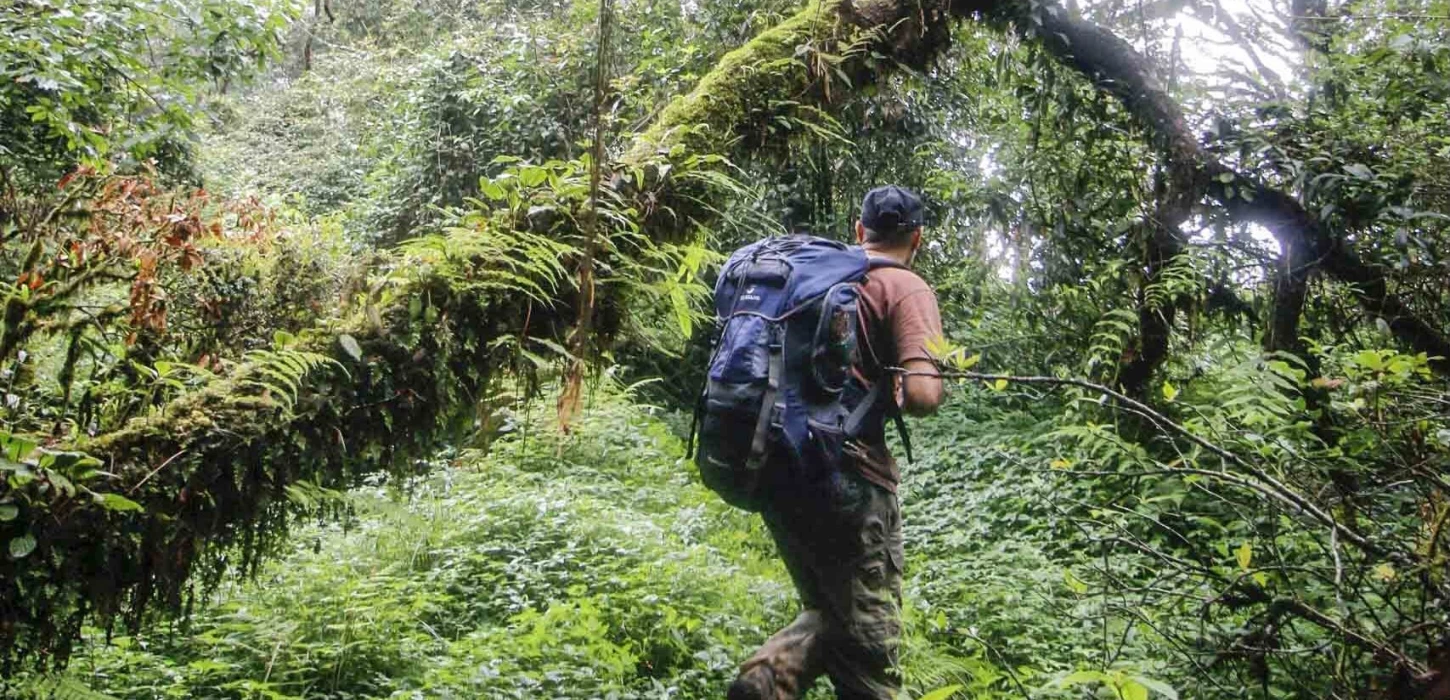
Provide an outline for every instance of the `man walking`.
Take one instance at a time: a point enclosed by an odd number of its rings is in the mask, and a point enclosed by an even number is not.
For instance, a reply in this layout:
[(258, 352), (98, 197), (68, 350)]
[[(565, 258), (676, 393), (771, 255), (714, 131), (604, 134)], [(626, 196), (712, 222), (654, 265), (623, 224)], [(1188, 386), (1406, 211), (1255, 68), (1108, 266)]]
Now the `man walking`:
[(893, 392), (878, 392), (884, 405), (859, 431), (859, 439), (848, 444), (842, 466), (822, 482), (802, 484), (787, 480), (769, 486), (762, 514), (801, 598), (803, 610), (794, 621), (769, 639), (743, 666), (727, 693), (728, 700), (791, 700), (802, 695), (821, 674), (829, 676), (840, 699), (892, 698), (901, 685), (895, 666), (901, 630), (900, 607), (903, 546), (896, 489), (900, 473), (885, 443), (885, 416), (900, 411), (913, 416), (934, 413), (943, 395), (941, 379), (929, 376), (892, 376), (885, 368), (900, 367), (913, 372), (936, 372), (925, 344), (942, 333), (935, 293), (909, 269), (922, 243), (923, 205), (915, 194), (901, 187), (883, 186), (866, 194), (856, 228), (857, 240), (871, 258), (887, 264), (874, 266), (860, 291), (862, 358), (855, 370), (867, 383), (898, 381)]

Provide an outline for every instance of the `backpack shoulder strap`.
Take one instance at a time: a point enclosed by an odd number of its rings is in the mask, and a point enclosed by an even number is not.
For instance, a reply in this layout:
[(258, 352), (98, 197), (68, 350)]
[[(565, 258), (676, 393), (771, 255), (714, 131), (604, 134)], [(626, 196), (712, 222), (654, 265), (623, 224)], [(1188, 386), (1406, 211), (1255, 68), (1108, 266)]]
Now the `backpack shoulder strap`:
[(903, 447), (908, 464), (914, 464), (911, 444), (905, 421), (899, 408), (895, 406), (893, 401), (890, 414), (897, 428)]
[[(848, 437), (856, 437), (862, 424), (879, 403), (885, 403), (885, 414), (891, 418), (899, 433), (908, 463), (914, 462), (909, 435), (900, 409), (893, 400), (888, 397), (886, 401), (882, 401), (882, 388), (889, 380), (889, 375), (877, 379), (862, 402), (849, 416), (845, 425), (845, 432)], [(868, 256), (868, 271), (880, 269), (893, 269), (911, 270), (908, 266), (897, 261), (886, 258)], [(873, 360), (879, 362), (868, 336), (867, 346)]]
[[(867, 272), (879, 269), (895, 268), (900, 269), (909, 269), (904, 265), (891, 259), (868, 256)], [(878, 366), (882, 365), (880, 361), (873, 343), (872, 333), (866, 331), (863, 335), (866, 349), (870, 356), (872, 364)], [(858, 284), (865, 281), (864, 280), (858, 280)], [(863, 331), (867, 330), (863, 324)], [(863, 313), (862, 319), (866, 318)]]
[(848, 439), (856, 438), (864, 421), (876, 408), (878, 404), (884, 403), (886, 407), (886, 414), (891, 417), (899, 433), (908, 463), (914, 463), (911, 445), (904, 419), (899, 408), (892, 399), (888, 398), (883, 402), (883, 387), (890, 380), (884, 377), (872, 383), (871, 388), (863, 399), (849, 415), (843, 427), (843, 432)]
[(891, 268), (909, 270), (907, 266), (894, 260), (878, 257), (868, 256), (868, 270), (873, 270), (887, 268)]

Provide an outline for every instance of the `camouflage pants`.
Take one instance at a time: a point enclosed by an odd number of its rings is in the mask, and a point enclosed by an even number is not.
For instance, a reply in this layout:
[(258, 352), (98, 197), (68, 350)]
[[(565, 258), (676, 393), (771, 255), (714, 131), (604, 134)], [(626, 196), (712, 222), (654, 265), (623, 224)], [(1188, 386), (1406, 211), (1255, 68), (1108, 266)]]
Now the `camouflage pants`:
[(818, 484), (796, 489), (775, 489), (762, 514), (793, 579), (804, 609), (795, 621), (774, 635), (741, 667), (740, 678), (762, 687), (761, 697), (772, 700), (791, 700), (803, 694), (822, 673), (831, 678), (838, 698), (893, 698), (900, 685), (895, 666), (900, 633), (900, 594), (903, 554), (900, 514), (896, 496), (859, 476), (849, 467)]

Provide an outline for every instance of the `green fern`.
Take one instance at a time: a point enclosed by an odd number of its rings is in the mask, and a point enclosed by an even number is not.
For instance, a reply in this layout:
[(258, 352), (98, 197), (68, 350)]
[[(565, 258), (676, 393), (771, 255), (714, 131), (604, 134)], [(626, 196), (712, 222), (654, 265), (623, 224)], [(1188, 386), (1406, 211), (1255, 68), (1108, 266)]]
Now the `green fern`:
[[(18, 697), (27, 700), (117, 700), (113, 696), (94, 691), (82, 682), (68, 676), (43, 678), (18, 689)], [(0, 686), (0, 690), (4, 690), (4, 686)]]
[(1114, 366), (1131, 339), (1135, 336), (1137, 328), (1137, 316), (1133, 311), (1126, 309), (1112, 309), (1103, 315), (1094, 326), (1087, 355), (1086, 368), (1089, 372), (1099, 364)]
[[(333, 358), (314, 352), (286, 349), (273, 350), (257, 350), (246, 353), (246, 361), (239, 369), (236, 376), (238, 385), (261, 390), (267, 399), (275, 402), (285, 411), (289, 413), (294, 409), (306, 379), (312, 373), (325, 367), (332, 366), (342, 369), (342, 365)], [(258, 396), (242, 393), (228, 398), (228, 402), (255, 401)]]
[(1299, 383), (1302, 379), (1302, 371), (1294, 369), (1292, 362), (1297, 362), (1297, 357), (1286, 360), (1281, 356), (1267, 360), (1256, 357), (1232, 367), (1222, 377), (1224, 385), (1212, 405), (1214, 415), (1225, 425), (1246, 428), (1266, 435), (1295, 427), (1294, 415), (1301, 411), (1299, 401), (1301, 394)]
[(952, 686), (987, 691), (991, 685), (1007, 676), (998, 667), (980, 658), (959, 656), (952, 653), (950, 647), (933, 644), (927, 640), (908, 638), (903, 647), (901, 663), (904, 685), (908, 697), (920, 697), (934, 690)]
[(569, 276), (569, 271), (562, 261), (577, 256), (580, 251), (575, 247), (545, 235), (495, 224), (480, 211), (464, 215), (460, 225), (447, 228), (444, 234), (427, 236), (404, 243), (401, 248), (407, 262), (430, 265), (458, 291), (487, 294), (516, 293), (525, 295), (541, 303), (549, 303)]
[(1145, 304), (1152, 309), (1160, 309), (1171, 305), (1176, 298), (1196, 293), (1201, 285), (1202, 275), (1197, 261), (1193, 255), (1181, 254), (1172, 260), (1169, 264), (1159, 271), (1155, 280), (1145, 287)]

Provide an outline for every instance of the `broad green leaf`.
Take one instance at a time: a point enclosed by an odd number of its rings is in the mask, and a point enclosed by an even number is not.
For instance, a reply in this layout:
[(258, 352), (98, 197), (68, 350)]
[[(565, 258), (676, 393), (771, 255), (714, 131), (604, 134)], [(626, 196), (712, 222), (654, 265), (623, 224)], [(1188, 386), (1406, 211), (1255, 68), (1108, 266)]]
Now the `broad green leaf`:
[(15, 504), (0, 504), (0, 522), (8, 522), (18, 518), (19, 508)]
[(107, 510), (119, 512), (136, 511), (141, 511), (144, 509), (139, 504), (119, 494), (113, 493), (105, 493), (101, 494), (97, 494), (97, 500), (100, 505)]
[(1354, 176), (1361, 179), (1373, 179), (1374, 175), (1373, 171), (1365, 165), (1360, 163), (1352, 163), (1344, 167), (1345, 171)]
[(79, 452), (48, 452), (43, 455), (38, 466), (61, 471), (65, 474), (74, 478), (81, 479), (89, 478), (98, 469), (104, 465), (101, 460), (93, 456)]
[(11, 539), (8, 546), (8, 550), (11, 557), (15, 559), (20, 559), (30, 554), (36, 547), (37, 543), (34, 535), (27, 534)]
[(922, 696), (919, 700), (945, 700), (964, 688), (962, 685), (952, 685), (939, 688), (928, 693)]
[(1133, 676), (1133, 680), (1155, 693), (1161, 695), (1170, 700), (1178, 700), (1178, 694), (1174, 688), (1161, 681), (1140, 676)]
[(1181, 392), (1169, 382), (1165, 380), (1162, 386), (1162, 392), (1164, 399), (1170, 402), (1174, 401), (1177, 395)]
[(996, 391), (1002, 391), (1006, 389), (1008, 385), (1008, 381), (1005, 379), (998, 379), (993, 383), (992, 388)]
[(1087, 683), (1095, 683), (1107, 681), (1107, 675), (1100, 671), (1084, 669), (1074, 672), (1062, 678), (1058, 683), (1064, 686), (1069, 686)]
[(3, 435), (3, 440), (5, 455), (11, 462), (20, 462), (26, 459), (34, 450), (39, 444), (16, 434)]
[(1148, 700), (1149, 694), (1147, 687), (1131, 679), (1125, 679), (1119, 689), (1119, 694), (1123, 700)]
[(482, 179), (479, 184), (481, 193), (492, 200), (503, 200), (506, 196), (505, 188), (487, 179)]
[(1235, 551), (1236, 560), (1241, 570), (1248, 571), (1251, 565), (1253, 553), (1251, 545), (1247, 542), (1243, 542)]
[(1353, 357), (1355, 363), (1363, 367), (1372, 371), (1380, 371), (1384, 366), (1384, 360), (1381, 354), (1374, 350), (1362, 350)]
[(547, 179), (548, 175), (547, 171), (543, 168), (536, 166), (526, 166), (519, 169), (518, 174), (520, 184), (526, 187), (534, 187), (543, 183)]

